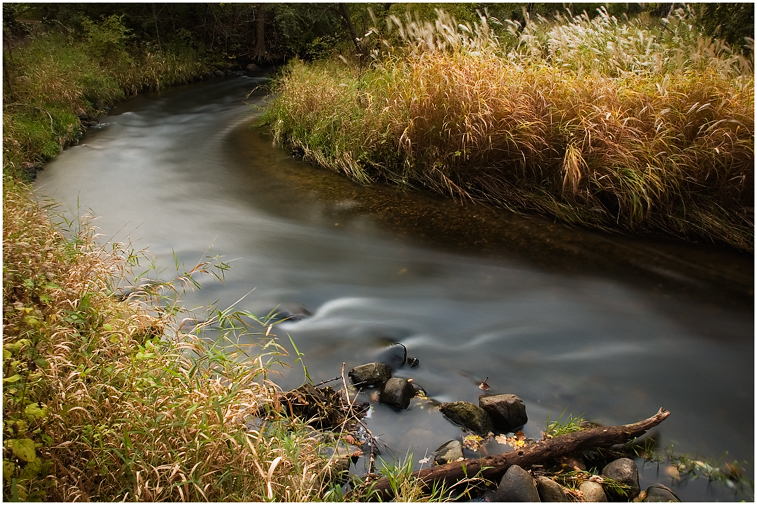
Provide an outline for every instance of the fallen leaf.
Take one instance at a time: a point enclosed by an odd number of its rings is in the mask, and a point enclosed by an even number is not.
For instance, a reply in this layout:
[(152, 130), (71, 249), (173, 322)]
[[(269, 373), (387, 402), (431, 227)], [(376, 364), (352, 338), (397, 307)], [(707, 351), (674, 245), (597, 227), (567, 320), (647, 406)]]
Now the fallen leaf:
[(487, 376), (482, 383), (478, 386), (481, 390), (486, 391), (490, 390), (490, 386), (488, 385), (487, 381), (489, 377)]

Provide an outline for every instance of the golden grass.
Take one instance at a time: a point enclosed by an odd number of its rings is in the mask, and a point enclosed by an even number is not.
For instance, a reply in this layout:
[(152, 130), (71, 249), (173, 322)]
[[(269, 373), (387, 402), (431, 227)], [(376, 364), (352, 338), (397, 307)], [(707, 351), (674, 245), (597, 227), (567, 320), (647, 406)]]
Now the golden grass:
[(109, 281), (125, 267), (123, 256), (96, 245), (90, 230), (69, 241), (63, 238), (24, 186), (6, 179), (3, 204), (4, 428), (5, 451), (3, 485), (5, 499), (68, 501), (92, 500), (187, 501), (306, 501), (320, 494), (327, 484), (322, 476), (333, 463), (318, 455), (318, 442), (301, 421), (274, 421), (254, 430), (245, 424), (261, 405), (275, 404), (279, 393), (269, 378), (270, 359), (283, 351), (270, 338), (263, 340), (268, 345), (244, 361), (239, 353), (225, 352), (196, 335), (166, 332), (173, 313), (150, 302), (116, 301)]
[(749, 60), (731, 53), (726, 45), (695, 33), (682, 10), (669, 25), (674, 36), (659, 37), (638, 23), (621, 23), (605, 14), (591, 21), (584, 15), (552, 24), (529, 22), (515, 43), (501, 42), (486, 23), (457, 30), (442, 12), (435, 24), (391, 18), (388, 24), (407, 45), (397, 48), (377, 43), (371, 68), (360, 69), (335, 61), (307, 65), (296, 61), (277, 83), (277, 94), (263, 119), (275, 132), (277, 141), (296, 144), (310, 161), (342, 171), (361, 182), (386, 180), (401, 184), (420, 185), (457, 198), (489, 201), (513, 210), (544, 213), (574, 223), (597, 228), (672, 235), (692, 239), (727, 243), (753, 251), (754, 80)]

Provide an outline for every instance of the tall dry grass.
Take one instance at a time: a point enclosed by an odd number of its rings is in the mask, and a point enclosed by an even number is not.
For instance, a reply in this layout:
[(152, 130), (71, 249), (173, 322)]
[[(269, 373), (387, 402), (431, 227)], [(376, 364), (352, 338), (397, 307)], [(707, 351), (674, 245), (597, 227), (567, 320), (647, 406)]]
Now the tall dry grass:
[(3, 120), (3, 171), (19, 176), (32, 167), (55, 156), (63, 148), (77, 141), (83, 131), (80, 118), (100, 116), (107, 107), (128, 96), (147, 90), (156, 90), (168, 86), (188, 82), (208, 72), (212, 55), (202, 54), (188, 45), (160, 49), (145, 43), (137, 47), (131, 39), (128, 31), (116, 15), (97, 22), (85, 21), (82, 36), (38, 28), (24, 41), (4, 53)]
[(549, 22), (536, 20), (518, 28), (513, 22), (498, 32), (485, 20), (474, 26), (459, 26), (441, 11), (436, 24), (390, 18), (387, 25), (404, 44), (399, 47), (380, 41), (374, 45), (374, 63), (366, 70), (337, 60), (310, 64), (294, 62), (276, 84), (277, 93), (262, 121), (271, 125), (277, 141), (297, 145), (310, 161), (339, 170), (361, 182), (380, 180), (423, 187), (458, 198), (489, 201), (512, 210), (543, 213), (567, 222), (603, 229), (668, 235), (729, 244), (753, 251), (754, 83), (751, 60), (696, 32), (688, 11), (678, 10), (663, 29), (650, 29), (639, 21), (621, 22), (604, 12), (592, 19), (584, 15)]
[[(229, 347), (212, 343), (198, 335), (171, 331), (175, 305), (151, 298), (160, 294), (154, 285), (148, 297), (117, 301), (111, 282), (127, 266), (121, 250), (106, 250), (94, 242), (95, 235), (88, 228), (71, 240), (65, 239), (24, 185), (6, 179), (4, 188), (3, 265), (3, 436), (4, 440), (3, 493), (5, 500), (54, 501), (308, 501), (321, 494), (329, 482), (323, 477), (335, 463), (318, 452), (323, 443), (301, 421), (278, 419), (260, 426), (247, 424), (261, 405), (275, 405), (279, 393), (269, 376), (278, 357), (284, 352), (270, 337), (261, 340), (261, 347)], [(228, 338), (238, 335), (239, 326), (229, 311), (206, 322), (229, 329)], [(202, 264), (179, 280), (186, 283), (209, 268)]]

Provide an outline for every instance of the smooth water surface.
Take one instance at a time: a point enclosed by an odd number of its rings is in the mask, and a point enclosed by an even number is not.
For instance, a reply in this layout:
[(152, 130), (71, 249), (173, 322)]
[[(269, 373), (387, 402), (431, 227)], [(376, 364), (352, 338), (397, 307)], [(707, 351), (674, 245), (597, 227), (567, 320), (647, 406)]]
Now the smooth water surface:
[[(548, 420), (572, 413), (605, 424), (624, 424), (647, 418), (663, 406), (673, 414), (654, 431), (663, 448), (673, 443), (676, 451), (729, 460), (754, 461), (754, 382), (753, 257), (725, 249), (667, 241), (641, 240), (569, 228), (541, 218), (518, 217), (480, 205), (459, 204), (422, 193), (380, 186), (366, 188), (295, 159), (250, 125), (257, 113), (244, 100), (261, 79), (242, 77), (197, 84), (133, 99), (112, 110), (99, 127), (47, 165), (35, 184), (38, 195), (57, 199), (73, 216), (91, 209), (105, 240), (130, 241), (136, 248), (149, 248), (168, 279), (174, 275), (174, 255), (189, 268), (209, 254), (233, 260), (224, 285), (208, 277), (201, 291), (188, 295), (187, 304), (230, 305), (249, 293), (236, 307), (263, 315), (276, 306), (295, 312), (307, 309), (313, 316), (275, 326), (280, 342), (292, 351), (287, 334), (294, 340), (315, 383), (338, 376), (344, 361), (348, 368), (374, 359), (390, 342), (402, 342), (420, 361), (419, 368), (401, 368), (394, 375), (413, 378), (434, 401), (478, 400), (480, 382), (487, 376), (492, 393), (515, 393), (525, 401), (530, 421), (523, 431), (538, 439)], [(390, 448), (385, 455), (413, 453), (417, 461), (461, 432), (428, 403), (417, 400), (405, 412), (374, 404), (368, 426)], [(727, 500), (750, 498), (703, 479), (677, 484), (653, 464), (642, 472), (642, 489), (656, 480), (672, 487), (683, 500)], [(283, 388), (297, 387), (303, 380), (303, 369), (296, 364), (278, 381)], [(261, 96), (251, 96), (248, 103), (260, 103)]]

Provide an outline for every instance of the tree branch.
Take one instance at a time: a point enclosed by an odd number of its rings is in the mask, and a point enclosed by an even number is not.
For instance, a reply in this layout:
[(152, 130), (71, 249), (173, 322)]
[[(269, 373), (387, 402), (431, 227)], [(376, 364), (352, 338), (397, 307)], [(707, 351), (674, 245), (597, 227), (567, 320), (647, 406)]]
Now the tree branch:
[[(464, 479), (478, 474), (483, 478), (494, 481), (500, 478), (510, 466), (517, 465), (525, 468), (581, 450), (594, 447), (605, 447), (628, 442), (643, 435), (647, 431), (656, 426), (669, 416), (670, 412), (661, 408), (655, 415), (645, 420), (630, 424), (607, 427), (598, 427), (543, 440), (533, 445), (506, 453), (473, 460), (467, 460), (445, 464), (413, 472), (411, 476), (420, 479), (425, 487), (430, 488), (434, 482), (444, 482), (447, 486), (451, 486)], [(393, 498), (389, 479), (385, 477), (377, 481), (373, 486), (372, 500), (389, 500)]]

